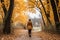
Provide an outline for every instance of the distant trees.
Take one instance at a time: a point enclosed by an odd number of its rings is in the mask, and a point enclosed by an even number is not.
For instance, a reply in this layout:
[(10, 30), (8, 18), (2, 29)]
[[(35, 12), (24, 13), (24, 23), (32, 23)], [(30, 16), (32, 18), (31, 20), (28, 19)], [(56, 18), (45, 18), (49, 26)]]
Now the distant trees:
[(10, 2), (9, 9), (7, 10), (5, 5), (4, 4), (4, 0), (0, 0), (2, 4), (2, 6), (4, 13), (4, 17), (3, 22), (4, 26), (3, 31), (4, 34), (10, 34), (11, 32), (11, 19), (14, 6), (14, 0), (7, 0)]

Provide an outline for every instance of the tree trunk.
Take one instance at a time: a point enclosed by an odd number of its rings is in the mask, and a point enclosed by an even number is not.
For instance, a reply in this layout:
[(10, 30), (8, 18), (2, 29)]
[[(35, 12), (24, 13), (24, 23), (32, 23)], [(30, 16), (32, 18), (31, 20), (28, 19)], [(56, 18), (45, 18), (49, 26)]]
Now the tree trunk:
[[(10, 34), (11, 32), (11, 18), (13, 10), (14, 4), (14, 0), (10, 0), (10, 4), (8, 12), (4, 4), (3, 5), (2, 7), (4, 12), (5, 16), (3, 20), (4, 28), (3, 29), (3, 33), (6, 34)], [(1, 0), (1, 3), (5, 1), (3, 0)]]
[(59, 1), (60, 0), (56, 0), (56, 3), (58, 7)]
[[(43, 22), (44, 27), (43, 30), (45, 30), (46, 28), (46, 25), (42, 14), (42, 10), (40, 13), (41, 13)], [(42, 9), (40, 8), (39, 8), (40, 10)], [(44, 28), (45, 28), (45, 29), (44, 29)]]
[(56, 25), (56, 30), (59, 30), (59, 23), (58, 25), (59, 21), (59, 18), (58, 17), (56, 5), (54, 0), (50, 0), (53, 12), (54, 16), (55, 23)]
[(53, 28), (53, 27), (49, 18), (50, 17), (49, 13), (48, 15), (43, 4), (41, 0), (39, 0), (42, 6), (45, 13), (47, 19), (52, 28)]

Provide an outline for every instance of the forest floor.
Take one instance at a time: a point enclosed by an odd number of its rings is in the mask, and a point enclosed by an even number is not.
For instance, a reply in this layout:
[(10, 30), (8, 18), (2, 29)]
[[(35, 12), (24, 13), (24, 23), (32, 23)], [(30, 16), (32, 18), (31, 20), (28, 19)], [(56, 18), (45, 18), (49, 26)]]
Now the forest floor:
[(4, 34), (6, 35), (2, 34), (0, 34), (0, 40), (60, 40), (60, 34), (52, 33), (41, 31), (38, 32), (32, 31), (32, 37), (29, 37), (28, 35), (28, 31), (23, 29), (15, 29), (13, 33), (9, 35)]

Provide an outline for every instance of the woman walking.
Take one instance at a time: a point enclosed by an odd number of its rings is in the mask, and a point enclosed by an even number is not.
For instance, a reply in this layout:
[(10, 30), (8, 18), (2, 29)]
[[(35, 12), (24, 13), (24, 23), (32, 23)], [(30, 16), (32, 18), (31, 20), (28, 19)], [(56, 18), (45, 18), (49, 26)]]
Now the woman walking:
[(29, 19), (27, 25), (29, 37), (31, 37), (31, 32), (33, 27), (32, 24), (31, 19)]

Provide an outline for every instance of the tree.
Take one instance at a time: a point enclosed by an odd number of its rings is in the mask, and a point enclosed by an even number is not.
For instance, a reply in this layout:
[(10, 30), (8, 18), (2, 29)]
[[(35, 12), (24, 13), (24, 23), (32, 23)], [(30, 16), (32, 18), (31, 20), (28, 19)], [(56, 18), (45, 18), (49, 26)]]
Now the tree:
[[(54, 16), (55, 23), (56, 25), (56, 30), (59, 30), (59, 26), (60, 26), (58, 23), (59, 23), (58, 13), (57, 12), (57, 8), (54, 0), (50, 0), (53, 12)], [(58, 6), (58, 3), (57, 4)]]
[(14, 0), (9, 0), (10, 4), (9, 9), (7, 10), (4, 4), (4, 0), (1, 0), (3, 10), (5, 15), (3, 21), (4, 26), (3, 31), (4, 34), (10, 34), (11, 32), (11, 19), (14, 6)]
[[(53, 25), (51, 23), (50, 18), (49, 20), (50, 15), (48, 10), (48, 13), (47, 13), (45, 8), (41, 0), (39, 0), (42, 6), (45, 13), (47, 19), (50, 26), (50, 28), (51, 26), (53, 30)], [(47, 4), (50, 2), (47, 0)]]
[(59, 1), (59, 0), (56, 0), (56, 4), (58, 7)]

